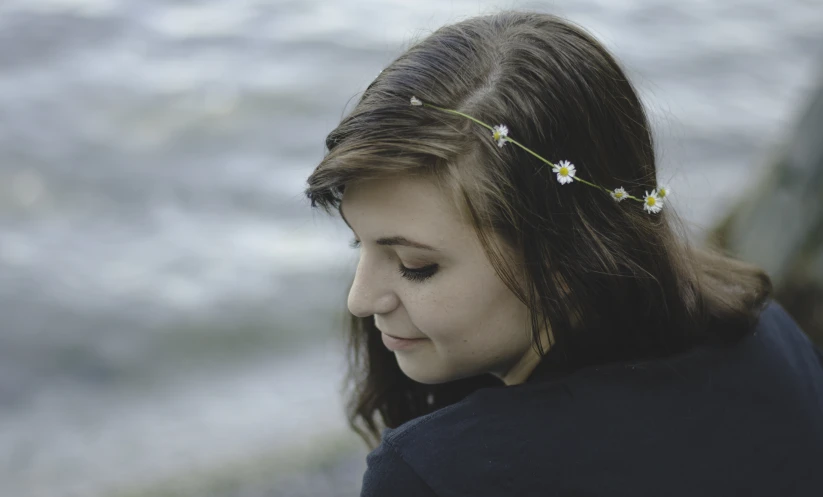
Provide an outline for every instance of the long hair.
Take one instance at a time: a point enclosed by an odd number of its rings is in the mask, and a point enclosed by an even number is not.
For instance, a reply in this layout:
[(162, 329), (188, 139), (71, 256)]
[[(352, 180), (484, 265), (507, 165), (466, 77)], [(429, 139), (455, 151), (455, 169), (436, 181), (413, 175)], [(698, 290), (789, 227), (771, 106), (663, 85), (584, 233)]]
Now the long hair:
[[(643, 105), (615, 58), (586, 31), (556, 16), (537, 12), (505, 11), (442, 27), (409, 48), (384, 69), (362, 95), (356, 106), (326, 138), (327, 153), (307, 181), (306, 196), (329, 215), (338, 210), (347, 182), (396, 175), (425, 175), (433, 179), (473, 228), (498, 276), (530, 310), (533, 345), (544, 356), (539, 333), (549, 325), (552, 330), (555, 368), (566, 371), (614, 361), (664, 357), (703, 343), (732, 343), (750, 331), (771, 294), (772, 284), (766, 272), (707, 247), (695, 247), (688, 239), (683, 223), (668, 205), (659, 214), (646, 213), (639, 202), (615, 202), (606, 192), (575, 183), (560, 186), (547, 165), (515, 146), (498, 147), (486, 129), (462, 117), (410, 104), (411, 95), (437, 106), (458, 110), (490, 124), (507, 123), (512, 137), (553, 162), (569, 159), (589, 181), (611, 188), (621, 186), (637, 197), (657, 186), (653, 138)], [(479, 388), (502, 385), (491, 373), (434, 385), (413, 382), (400, 370), (393, 353), (384, 348), (372, 317), (350, 316), (348, 335), (347, 414), (350, 426), (373, 449), (380, 441), (382, 427), (393, 427), (453, 403)]]

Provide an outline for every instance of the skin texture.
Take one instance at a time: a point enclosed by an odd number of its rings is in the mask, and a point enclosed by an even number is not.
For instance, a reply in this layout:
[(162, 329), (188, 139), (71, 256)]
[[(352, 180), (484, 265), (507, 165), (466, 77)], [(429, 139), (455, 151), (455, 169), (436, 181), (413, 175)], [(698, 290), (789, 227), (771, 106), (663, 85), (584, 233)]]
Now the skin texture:
[[(490, 372), (508, 385), (522, 383), (539, 362), (540, 356), (532, 346), (527, 307), (516, 297), (496, 274), (471, 226), (462, 221), (457, 210), (429, 179), (416, 177), (362, 180), (347, 185), (341, 204), (344, 219), (360, 242), (360, 258), (347, 303), (350, 313), (360, 317), (374, 316), (376, 327), (387, 334), (403, 338), (424, 338), (412, 347), (394, 352), (401, 370), (410, 378), (421, 383), (436, 384)], [(436, 263), (439, 269), (424, 281), (409, 281), (397, 270), (402, 265), (415, 270)], [(437, 251), (398, 245), (394, 246), (377, 245), (377, 238), (399, 236), (434, 247)]]

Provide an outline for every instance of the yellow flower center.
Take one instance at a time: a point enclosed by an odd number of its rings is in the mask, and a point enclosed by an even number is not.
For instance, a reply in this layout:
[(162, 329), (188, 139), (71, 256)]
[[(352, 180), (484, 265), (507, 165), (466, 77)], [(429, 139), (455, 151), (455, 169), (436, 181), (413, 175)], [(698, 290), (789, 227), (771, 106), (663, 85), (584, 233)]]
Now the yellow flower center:
[(666, 191), (665, 189), (661, 189), (659, 192), (659, 195), (661, 198), (666, 196)]
[(564, 166), (560, 168), (560, 171), (559, 171), (562, 176), (567, 176), (569, 172), (568, 168)]
[(647, 198), (647, 205), (652, 206), (656, 205), (656, 201), (655, 197), (651, 196), (650, 196), (648, 197)]
[(501, 134), (499, 131), (494, 131), (493, 136), (494, 139), (497, 140), (500, 138)]
[(614, 195), (617, 196), (615, 197), (622, 198), (623, 194), (622, 192), (618, 192)]

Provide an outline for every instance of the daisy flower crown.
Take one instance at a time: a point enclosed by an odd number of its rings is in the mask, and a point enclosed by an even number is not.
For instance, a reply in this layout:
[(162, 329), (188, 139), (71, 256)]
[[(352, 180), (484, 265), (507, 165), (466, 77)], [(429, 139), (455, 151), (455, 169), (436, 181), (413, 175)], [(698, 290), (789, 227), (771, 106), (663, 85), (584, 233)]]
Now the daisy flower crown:
[(555, 164), (542, 157), (523, 145), (508, 136), (509, 130), (505, 124), (500, 124), (496, 126), (491, 126), (473, 117), (455, 110), (443, 108), (423, 102), (412, 95), (410, 102), (412, 106), (424, 106), (464, 117), (492, 131), (492, 139), (496, 141), (498, 146), (502, 148), (506, 142), (510, 142), (552, 167), (552, 172), (556, 173), (558, 182), (563, 185), (578, 181), (589, 186), (602, 190), (610, 194), (615, 201), (620, 202), (626, 199), (630, 199), (644, 203), (643, 209), (652, 214), (660, 212), (664, 205), (664, 198), (670, 194), (670, 187), (662, 186), (654, 189), (650, 192), (646, 191), (643, 199), (628, 194), (622, 186), (611, 190), (580, 178), (577, 174), (575, 166), (568, 160), (562, 160)]

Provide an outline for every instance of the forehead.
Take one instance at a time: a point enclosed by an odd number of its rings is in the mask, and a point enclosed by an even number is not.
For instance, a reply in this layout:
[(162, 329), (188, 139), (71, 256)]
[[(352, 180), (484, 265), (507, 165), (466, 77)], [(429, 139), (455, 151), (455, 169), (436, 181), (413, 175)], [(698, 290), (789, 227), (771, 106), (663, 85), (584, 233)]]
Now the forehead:
[(340, 207), (341, 213), (352, 227), (359, 228), (358, 224), (363, 224), (362, 229), (382, 229), (406, 227), (415, 228), (424, 228), (428, 231), (439, 229), (446, 229), (461, 233), (469, 228), (461, 219), (457, 210), (444, 191), (428, 178), (416, 177), (396, 177), (360, 180), (346, 185)]

